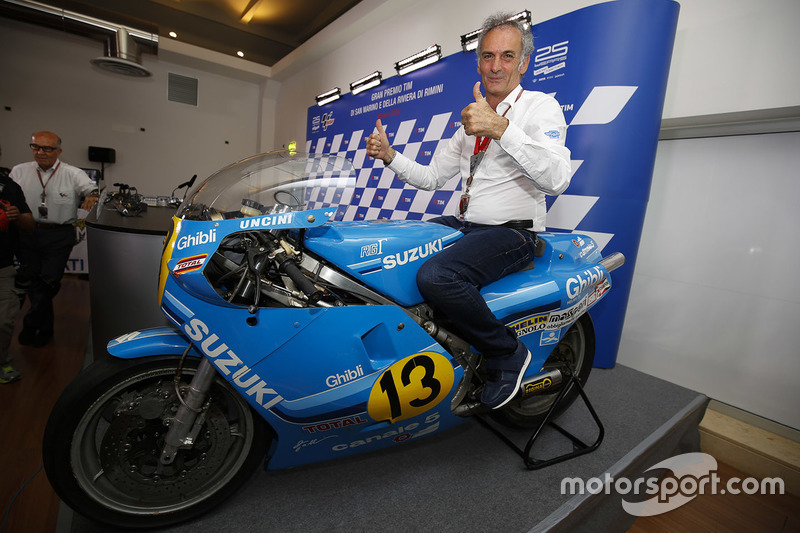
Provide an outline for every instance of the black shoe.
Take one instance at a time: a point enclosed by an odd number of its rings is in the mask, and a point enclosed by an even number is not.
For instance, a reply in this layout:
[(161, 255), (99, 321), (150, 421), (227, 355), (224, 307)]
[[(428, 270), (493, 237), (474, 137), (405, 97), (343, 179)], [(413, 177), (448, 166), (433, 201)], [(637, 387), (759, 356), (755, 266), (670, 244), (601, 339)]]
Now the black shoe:
[(532, 355), (522, 342), (519, 342), (517, 349), (513, 353), (501, 358), (493, 358), (487, 359), (488, 376), (481, 397), (481, 403), (491, 409), (496, 409), (504, 406), (517, 396), (524, 375), (531, 361)]
[(0, 369), (0, 384), (5, 384), (12, 383), (19, 380), (21, 377), (21, 373), (14, 368), (10, 363), (4, 363)]
[(35, 329), (27, 328), (23, 327), (23, 328), (18, 337), (18, 341), (20, 345), (32, 345), (37, 337), (36, 331)]
[(53, 331), (44, 331), (40, 330), (36, 335), (32, 343), (32, 346), (37, 348), (42, 347), (46, 345), (52, 341), (53, 337)]

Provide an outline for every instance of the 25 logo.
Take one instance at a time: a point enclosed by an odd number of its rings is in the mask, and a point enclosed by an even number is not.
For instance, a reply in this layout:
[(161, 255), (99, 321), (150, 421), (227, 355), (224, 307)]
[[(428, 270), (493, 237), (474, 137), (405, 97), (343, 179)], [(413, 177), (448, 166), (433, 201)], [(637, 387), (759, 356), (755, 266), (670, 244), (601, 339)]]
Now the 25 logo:
[(557, 58), (566, 56), (568, 51), (568, 40), (560, 43), (544, 47), (539, 50), (534, 59), (535, 64), (543, 61), (552, 60)]

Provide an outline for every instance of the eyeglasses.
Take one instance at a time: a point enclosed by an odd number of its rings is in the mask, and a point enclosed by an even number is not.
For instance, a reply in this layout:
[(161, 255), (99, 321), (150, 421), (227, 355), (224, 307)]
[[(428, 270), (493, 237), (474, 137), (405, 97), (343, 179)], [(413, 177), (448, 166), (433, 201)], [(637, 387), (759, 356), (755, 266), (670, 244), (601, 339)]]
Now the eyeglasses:
[(28, 146), (35, 152), (40, 150), (45, 153), (51, 153), (56, 150), (58, 149), (58, 147), (46, 146), (41, 146), (37, 144), (32, 143)]

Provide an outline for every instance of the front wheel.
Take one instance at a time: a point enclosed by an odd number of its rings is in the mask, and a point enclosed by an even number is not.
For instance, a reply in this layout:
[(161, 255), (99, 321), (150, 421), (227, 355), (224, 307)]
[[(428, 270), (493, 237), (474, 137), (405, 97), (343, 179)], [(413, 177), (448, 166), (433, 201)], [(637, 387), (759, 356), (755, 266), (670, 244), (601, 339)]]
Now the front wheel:
[[(65, 390), (54, 407), (45, 430), (43, 448), (44, 465), (49, 481), (61, 499), (78, 513), (115, 527), (162, 527), (195, 517), (230, 496), (253, 472), (264, 456), (267, 442), (266, 424), (254, 414), (249, 405), (218, 375), (209, 392), (204, 424), (191, 449), (180, 449), (173, 464), (162, 465), (159, 460), (167, 429), (164, 421), (175, 415), (179, 404), (173, 380), (178, 361), (176, 357), (158, 356), (127, 361), (104, 360), (94, 364), (78, 376)], [(191, 358), (185, 365), (180, 389), (187, 387), (199, 361)]]
[[(592, 369), (595, 352), (595, 338), (593, 325), (590, 316), (586, 313), (580, 317), (576, 323), (572, 325), (548, 358), (543, 366), (543, 372), (556, 368), (562, 369), (569, 366), (584, 386)], [(537, 395), (518, 403), (509, 404), (506, 408), (493, 413), (493, 418), (506, 425), (517, 427), (530, 428), (538, 427), (558, 395), (558, 391), (551, 394)], [(572, 404), (579, 394), (577, 388), (573, 386), (565, 394), (564, 398), (555, 409), (553, 419), (562, 413)]]

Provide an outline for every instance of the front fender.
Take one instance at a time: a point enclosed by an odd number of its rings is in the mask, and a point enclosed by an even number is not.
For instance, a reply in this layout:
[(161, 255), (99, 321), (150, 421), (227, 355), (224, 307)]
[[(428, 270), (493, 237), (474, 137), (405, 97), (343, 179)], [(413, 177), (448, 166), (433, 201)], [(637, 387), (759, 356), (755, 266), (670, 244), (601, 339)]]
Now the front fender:
[[(174, 328), (166, 327), (160, 327), (131, 332), (111, 340), (107, 346), (108, 353), (115, 357), (123, 359), (133, 359), (156, 355), (182, 355), (190, 344), (187, 338)], [(193, 346), (187, 354), (196, 357), (201, 357), (201, 355)]]

